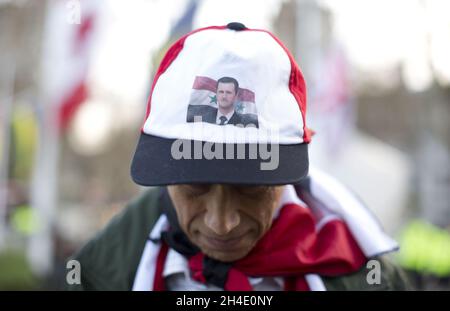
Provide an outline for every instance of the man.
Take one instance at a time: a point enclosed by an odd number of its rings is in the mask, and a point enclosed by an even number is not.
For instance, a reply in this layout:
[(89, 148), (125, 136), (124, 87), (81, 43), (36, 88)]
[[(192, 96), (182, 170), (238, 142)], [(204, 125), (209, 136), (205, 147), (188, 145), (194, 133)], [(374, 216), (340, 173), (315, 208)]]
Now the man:
[[(327, 175), (309, 168), (307, 146), (311, 138), (305, 123), (306, 91), (303, 77), (295, 61), (283, 45), (270, 32), (249, 29), (239, 23), (231, 23), (226, 26), (214, 26), (195, 31), (177, 41), (169, 50), (156, 75), (149, 100), (146, 118), (132, 163), (131, 174), (134, 181), (142, 186), (155, 186), (134, 201), (74, 257), (81, 265), (81, 284), (69, 285), (70, 289), (101, 290), (374, 290), (405, 289), (402, 273), (381, 255), (397, 249), (397, 244), (383, 232), (375, 219), (349, 191)], [(203, 130), (201, 125), (178, 118), (189, 93), (172, 91), (173, 82), (177, 82), (181, 90), (189, 90), (193, 76), (207, 76), (204, 72), (236, 77), (251, 83), (259, 97), (259, 114), (266, 122), (258, 128), (232, 127), (216, 126)], [(232, 105), (239, 85), (228, 78), (218, 81), (217, 94), (220, 112), (215, 118), (223, 116), (230, 122), (233, 117)], [(263, 165), (267, 157), (267, 146), (279, 153), (279, 164), (269, 168)], [(373, 280), (368, 277), (367, 263), (377, 265), (380, 271)], [(182, 150), (176, 149), (179, 141), (188, 142)], [(207, 49), (211, 51), (206, 62), (202, 53)]]
[(237, 92), (239, 88), (238, 83), (234, 78), (224, 77), (218, 80), (217, 87), (216, 95), (218, 107), (216, 113), (216, 118), (215, 123), (220, 125), (229, 124), (242, 124), (242, 116), (235, 111), (235, 102), (237, 98)]
[(250, 115), (245, 115), (236, 111), (236, 102), (238, 97), (239, 85), (238, 81), (231, 77), (223, 77), (217, 80), (216, 95), (217, 108), (206, 105), (190, 105), (188, 108), (188, 113), (187, 122), (193, 122), (195, 116), (202, 116), (201, 122), (205, 122), (220, 125), (225, 125), (229, 124), (234, 125), (248, 126), (250, 124), (258, 127), (258, 122)]

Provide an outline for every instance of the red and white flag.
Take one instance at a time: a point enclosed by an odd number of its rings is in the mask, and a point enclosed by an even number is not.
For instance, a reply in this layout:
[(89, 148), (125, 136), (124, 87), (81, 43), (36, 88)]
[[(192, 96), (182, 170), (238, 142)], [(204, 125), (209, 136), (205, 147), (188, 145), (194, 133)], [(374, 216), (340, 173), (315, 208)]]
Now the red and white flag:
[(87, 99), (87, 77), (89, 65), (89, 60), (99, 5), (98, 0), (81, 1), (49, 0), (45, 24), (42, 58), (42, 75), (40, 80), (42, 105), (39, 117), (39, 138), (40, 142), (36, 151), (32, 184), (30, 194), (30, 201), (40, 225), (40, 230), (31, 236), (28, 242), (27, 253), (29, 262), (34, 273), (44, 277), (52, 271), (54, 256), (54, 244), (52, 232), (56, 217), (58, 205), (59, 151), (59, 131), (66, 129), (77, 108)]

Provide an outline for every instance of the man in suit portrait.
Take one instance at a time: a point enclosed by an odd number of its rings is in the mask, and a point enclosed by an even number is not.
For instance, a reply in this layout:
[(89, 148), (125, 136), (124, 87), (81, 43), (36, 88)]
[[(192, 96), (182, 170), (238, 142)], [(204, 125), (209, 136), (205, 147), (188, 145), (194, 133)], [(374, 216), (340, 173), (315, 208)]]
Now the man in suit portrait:
[(257, 120), (236, 111), (235, 107), (238, 96), (239, 84), (237, 80), (231, 77), (222, 77), (217, 81), (216, 94), (216, 98), (217, 108), (205, 105), (189, 105), (188, 112), (187, 122), (193, 122), (195, 116), (202, 116), (201, 122), (205, 122), (220, 125), (225, 125), (229, 124), (234, 125), (241, 125), (246, 126), (249, 124), (258, 127)]
[(239, 86), (237, 80), (233, 78), (229, 77), (224, 77), (219, 79), (217, 85), (216, 98), (218, 106), (216, 113), (216, 117), (213, 121), (217, 124), (221, 125), (230, 124), (236, 125), (237, 124), (242, 124), (242, 118), (240, 114), (235, 111), (235, 103)]

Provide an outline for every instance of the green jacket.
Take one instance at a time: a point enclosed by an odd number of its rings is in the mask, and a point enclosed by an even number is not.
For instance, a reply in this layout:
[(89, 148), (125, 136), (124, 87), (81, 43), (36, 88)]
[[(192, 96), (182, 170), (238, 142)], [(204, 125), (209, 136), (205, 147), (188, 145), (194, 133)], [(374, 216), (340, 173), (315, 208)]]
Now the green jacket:
[[(152, 188), (128, 204), (126, 208), (118, 215), (74, 256), (70, 259), (79, 260), (81, 269), (81, 284), (66, 285), (68, 290), (115, 290), (126, 291), (131, 290), (139, 262), (150, 231), (160, 214), (163, 207), (159, 198), (159, 188)], [(364, 267), (358, 272), (337, 277), (322, 277), (327, 290), (402, 290), (409, 289), (402, 271), (383, 256), (376, 258), (380, 263), (381, 269), (381, 284), (368, 284), (366, 277), (370, 270)]]

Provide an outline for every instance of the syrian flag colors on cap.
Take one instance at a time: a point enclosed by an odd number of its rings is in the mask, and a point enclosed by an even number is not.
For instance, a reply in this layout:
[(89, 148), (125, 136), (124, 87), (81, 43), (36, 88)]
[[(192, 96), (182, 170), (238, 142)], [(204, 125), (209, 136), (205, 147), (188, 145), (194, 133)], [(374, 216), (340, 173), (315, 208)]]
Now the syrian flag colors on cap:
[[(192, 105), (208, 105), (214, 108), (217, 108), (217, 98), (216, 93), (217, 85), (217, 81), (208, 77), (196, 76), (192, 88), (191, 97), (189, 103)], [(249, 114), (249, 113), (257, 115), (257, 112), (255, 102), (255, 94), (250, 90), (243, 88), (239, 88), (237, 95), (237, 100), (235, 109), (241, 113)]]
[[(205, 169), (197, 158), (187, 163), (178, 159), (169, 159), (164, 162), (163, 157), (169, 157), (173, 140), (183, 140), (205, 142), (220, 144), (276, 144), (280, 146), (279, 165), (272, 174), (277, 174), (277, 178), (270, 178), (264, 174), (249, 171), (247, 179), (241, 180), (242, 183), (282, 183), (297, 181), (306, 175), (308, 166), (307, 148), (306, 144), (310, 142), (310, 134), (306, 126), (306, 88), (303, 76), (292, 55), (276, 37), (266, 30), (250, 29), (239, 23), (231, 23), (226, 26), (213, 26), (192, 31), (175, 42), (165, 55), (153, 80), (144, 123), (132, 166), (132, 176), (137, 183), (146, 185), (191, 182), (206, 182), (208, 176), (193, 178), (193, 171), (197, 172)], [(208, 170), (212, 169), (215, 173), (209, 172), (209, 176), (216, 174), (210, 182), (239, 182), (231, 175), (224, 177), (220, 170), (214, 170), (217, 165), (233, 170), (227, 174), (239, 174), (236, 159), (220, 159), (222, 164), (216, 164), (217, 158), (206, 164)], [(169, 166), (179, 168), (169, 179)], [(150, 168), (160, 162), (160, 171)], [(249, 159), (241, 164), (248, 167)], [(283, 155), (287, 151), (291, 155)]]

